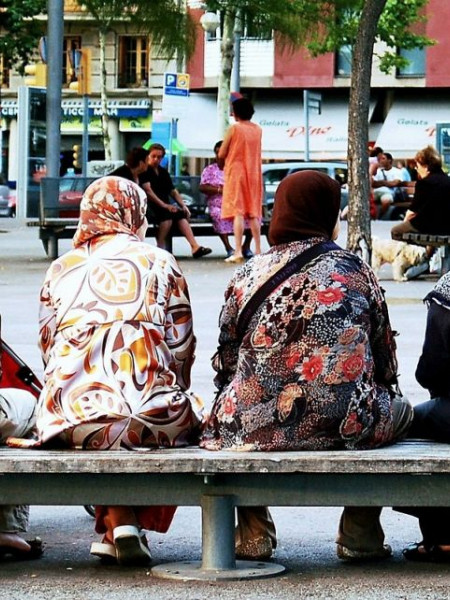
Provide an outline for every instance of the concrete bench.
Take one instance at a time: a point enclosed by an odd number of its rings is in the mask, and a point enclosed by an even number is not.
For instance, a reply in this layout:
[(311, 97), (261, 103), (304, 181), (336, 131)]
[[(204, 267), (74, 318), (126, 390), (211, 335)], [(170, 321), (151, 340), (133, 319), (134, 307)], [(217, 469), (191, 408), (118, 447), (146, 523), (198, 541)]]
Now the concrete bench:
[(194, 448), (130, 452), (122, 451), (26, 450), (0, 448), (0, 504), (69, 505), (157, 505), (202, 506), (202, 561), (164, 564), (152, 568), (152, 574), (158, 577), (191, 580), (209, 579), (214, 580), (272, 576), (282, 572), (285, 568), (274, 563), (236, 561), (234, 553), (234, 510), (236, 506), (393, 506), (447, 506), (450, 502), (450, 457), (447, 445), (420, 441), (407, 441), (386, 448), (369, 451), (279, 452), (211, 452)]
[(441, 235), (417, 233), (406, 233), (402, 235), (402, 240), (408, 243), (423, 246), (432, 246), (440, 249), (442, 258), (442, 265), (441, 274), (447, 273), (450, 269), (450, 235)]

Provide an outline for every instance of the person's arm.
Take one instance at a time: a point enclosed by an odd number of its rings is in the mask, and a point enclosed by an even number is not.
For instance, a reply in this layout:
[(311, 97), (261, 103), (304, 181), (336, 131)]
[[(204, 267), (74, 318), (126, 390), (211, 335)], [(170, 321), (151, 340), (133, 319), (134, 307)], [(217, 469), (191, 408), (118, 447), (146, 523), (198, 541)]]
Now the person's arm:
[(430, 391), (431, 397), (442, 396), (450, 396), (450, 381), (449, 377), (450, 367), (450, 311), (434, 301), (431, 301), (429, 305), (425, 337), (421, 355), (419, 359), (415, 375), (418, 382), (421, 386)]
[(404, 221), (408, 221), (414, 218), (414, 217), (418, 214), (410, 209), (407, 209), (406, 213), (405, 214)]
[(148, 200), (152, 203), (158, 206), (171, 212), (177, 212), (177, 207), (169, 203), (164, 202), (156, 195), (151, 187), (150, 182), (146, 182), (141, 184), (142, 189), (146, 192)]
[[(182, 197), (179, 191), (175, 188), (174, 188), (170, 191), (170, 195), (178, 205), (185, 214), (187, 219), (189, 219), (191, 215), (189, 210), (187, 206), (185, 205)], [(175, 212), (176, 211), (178, 210), (176, 206), (170, 205), (175, 208)]]
[(215, 163), (204, 168), (200, 180), (199, 191), (207, 196), (222, 195), (223, 190), (223, 186), (217, 183), (218, 181), (216, 171), (214, 171), (214, 167), (218, 167)]
[(372, 178), (372, 187), (375, 189), (382, 187), (386, 187), (390, 188), (402, 186), (404, 185), (402, 181), (400, 179), (396, 179), (391, 181), (385, 179), (381, 180), (377, 180), (374, 178)]
[(225, 164), (226, 159), (228, 155), (231, 142), (233, 135), (234, 129), (232, 125), (227, 131), (224, 138), (223, 142), (219, 150), (218, 154), (218, 158), (217, 163), (218, 161), (219, 168), (223, 169)]
[(223, 191), (223, 186), (219, 186), (213, 185), (209, 183), (204, 183), (199, 185), (199, 191), (208, 196), (218, 195), (222, 195)]

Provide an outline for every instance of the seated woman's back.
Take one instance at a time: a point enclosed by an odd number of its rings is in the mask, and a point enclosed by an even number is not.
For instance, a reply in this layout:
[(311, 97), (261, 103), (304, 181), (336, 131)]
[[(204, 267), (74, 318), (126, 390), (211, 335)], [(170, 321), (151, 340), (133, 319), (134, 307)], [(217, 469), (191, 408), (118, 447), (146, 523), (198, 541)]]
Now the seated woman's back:
[(237, 324), (243, 308), (257, 290), (289, 261), (325, 239), (330, 239), (339, 212), (339, 186), (326, 176), (306, 172), (284, 180), (278, 190), (270, 233), (273, 246), (266, 254), (258, 256), (237, 271), (228, 288), (220, 323), (220, 363), (216, 382), (222, 388), (212, 412), (212, 417), (202, 443), (207, 448), (233, 447), (242, 449), (277, 450), (359, 448), (370, 448), (389, 442), (394, 437), (391, 404), (391, 386), (396, 383), (395, 343), (382, 293), (370, 267), (356, 256), (342, 249), (335, 249), (320, 255), (278, 285), (256, 310), (242, 338), (238, 334)]

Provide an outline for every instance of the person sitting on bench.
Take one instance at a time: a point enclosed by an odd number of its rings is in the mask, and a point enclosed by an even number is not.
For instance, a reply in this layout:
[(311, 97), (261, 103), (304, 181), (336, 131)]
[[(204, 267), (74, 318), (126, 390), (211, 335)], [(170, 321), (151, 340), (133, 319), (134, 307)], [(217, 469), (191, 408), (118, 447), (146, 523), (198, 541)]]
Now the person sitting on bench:
[[(270, 250), (253, 258), (236, 272), (228, 286), (220, 319), (219, 350), (215, 360), (216, 384), (220, 390), (200, 445), (209, 450), (230, 449), (242, 451), (329, 450), (371, 449), (394, 442), (405, 434), (412, 417), (412, 407), (398, 393), (396, 347), (383, 294), (372, 270), (362, 259), (334, 244), (339, 228), (340, 185), (326, 174), (307, 170), (286, 176), (277, 189), (269, 232)], [(348, 560), (382, 558), (391, 554), (379, 522), (380, 508), (346, 508), (341, 520), (337, 542), (339, 557)], [(238, 508), (237, 556), (248, 558), (268, 558), (275, 544), (275, 533), (267, 509)]]
[(199, 244), (194, 235), (189, 221), (190, 215), (189, 209), (185, 204), (181, 195), (175, 187), (168, 171), (160, 165), (165, 155), (165, 147), (158, 143), (150, 145), (147, 161), (147, 168), (139, 177), (139, 183), (147, 195), (148, 202), (147, 217), (149, 222), (153, 221), (158, 225), (157, 238), (157, 246), (166, 250), (166, 240), (174, 223), (190, 245), (193, 258), (198, 259), (210, 254), (212, 250)]
[[(138, 185), (122, 177), (99, 178), (86, 189), (80, 207), (80, 221), (73, 241), (74, 249), (54, 261), (47, 273), (41, 293), (40, 328), (40, 344), (45, 365), (44, 385), (38, 404), (36, 433), (33, 441), (10, 437), (7, 444), (20, 447), (40, 447), (54, 443), (81, 450), (131, 450), (156, 447), (178, 447), (197, 442), (203, 418), (203, 406), (200, 400), (188, 392), (195, 348), (188, 288), (180, 268), (170, 253), (144, 242), (146, 228), (146, 194)], [(91, 552), (106, 562), (128, 565), (146, 565), (152, 560), (143, 529), (166, 532), (176, 511), (174, 506), (96, 506), (96, 532), (104, 534), (102, 542), (92, 544)]]
[[(40, 558), (43, 553), (42, 542), (39, 537), (32, 540), (24, 540), (19, 533), (27, 532), (29, 520), (29, 507), (25, 505), (0, 505), (0, 559), (15, 560), (30, 560)], [(36, 399), (31, 393), (25, 390), (12, 388), (1, 388), (0, 393), (0, 444), (4, 444), (9, 436), (27, 436), (34, 426), (35, 420)], [(0, 366), (0, 379), (1, 377), (1, 364)]]
[[(391, 229), (391, 239), (402, 241), (403, 233), (417, 233), (441, 235), (450, 235), (450, 178), (442, 169), (442, 162), (439, 154), (433, 146), (428, 146), (416, 154), (415, 159), (419, 178), (416, 183), (413, 201), (402, 222)], [(427, 246), (427, 253), (423, 262), (408, 269), (405, 274), (408, 279), (413, 279), (422, 274), (429, 272), (429, 261), (435, 250), (432, 246)]]
[[(443, 276), (425, 298), (428, 308), (427, 324), (422, 352), (416, 370), (416, 379), (422, 387), (429, 391), (430, 399), (414, 406), (414, 419), (407, 437), (433, 440), (450, 444), (450, 383), (448, 375), (450, 367), (450, 272)], [(405, 507), (395, 509), (418, 517), (420, 529), (423, 537), (422, 541), (411, 544), (403, 550), (404, 557), (408, 560), (419, 562), (450, 562), (450, 509), (446, 507)]]

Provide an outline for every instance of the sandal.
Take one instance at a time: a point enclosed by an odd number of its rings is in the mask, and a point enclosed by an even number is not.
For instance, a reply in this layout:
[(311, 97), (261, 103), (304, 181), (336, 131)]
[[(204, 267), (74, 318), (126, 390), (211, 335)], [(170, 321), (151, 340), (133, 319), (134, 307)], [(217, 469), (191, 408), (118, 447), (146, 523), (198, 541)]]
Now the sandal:
[(201, 246), (192, 254), (193, 258), (197, 259), (210, 254), (212, 252), (211, 248)]
[(147, 566), (151, 561), (151, 555), (146, 538), (141, 533), (136, 526), (128, 525), (117, 526), (113, 531), (114, 541), (118, 564), (124, 566)]
[(422, 541), (420, 542), (411, 544), (402, 550), (404, 558), (411, 561), (421, 562), (450, 563), (450, 551), (443, 550), (439, 545), (429, 545)]
[(90, 553), (91, 555), (99, 557), (102, 564), (108, 565), (117, 564), (117, 555), (115, 545), (104, 541), (105, 542), (94, 542), (91, 544)]
[(0, 545), (0, 559), (6, 558), (10, 560), (22, 561), (31, 560), (37, 559), (41, 557), (43, 553), (43, 547), (42, 540), (37, 536), (34, 540), (26, 540), (26, 543), (30, 546), (30, 550), (21, 549), (6, 545)]
[(258, 537), (250, 539), (237, 545), (235, 549), (235, 555), (237, 559), (246, 560), (266, 560), (272, 557), (273, 550), (273, 546), (271, 538), (267, 536), (258, 536)]
[(337, 544), (336, 552), (339, 559), (348, 562), (355, 562), (374, 561), (387, 559), (392, 556), (392, 549), (390, 545), (386, 544), (375, 550), (368, 551), (351, 549), (341, 544)]

